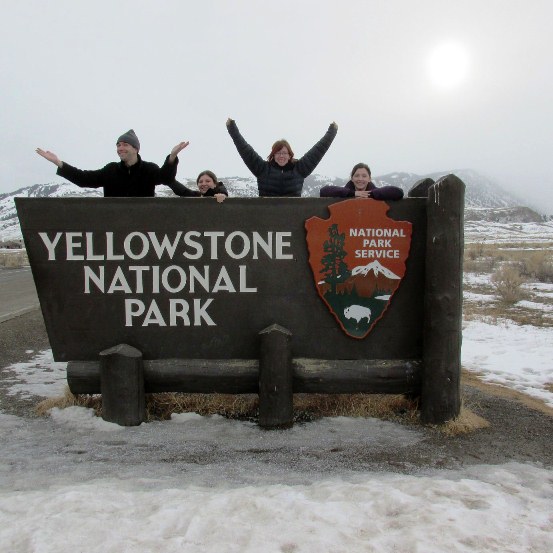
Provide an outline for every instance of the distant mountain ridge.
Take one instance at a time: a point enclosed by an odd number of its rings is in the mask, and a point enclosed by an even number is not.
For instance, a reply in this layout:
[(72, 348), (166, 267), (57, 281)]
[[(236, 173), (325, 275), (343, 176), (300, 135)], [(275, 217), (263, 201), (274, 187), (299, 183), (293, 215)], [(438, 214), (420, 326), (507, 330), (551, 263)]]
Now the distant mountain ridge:
[[(524, 202), (477, 172), (472, 170), (455, 170), (446, 172), (438, 172), (425, 175), (418, 175), (413, 173), (397, 172), (375, 177), (374, 181), (377, 186), (392, 185), (402, 188), (406, 194), (416, 181), (429, 177), (436, 180), (442, 176), (452, 173), (459, 177), (466, 185), (465, 204), (467, 210), (501, 210), (524, 205)], [(22, 239), (14, 203), (14, 197), (102, 197), (101, 189), (90, 189), (80, 188), (68, 182), (53, 182), (45, 184), (37, 184), (16, 190), (10, 193), (0, 194), (0, 244), (10, 241), (18, 241)], [(257, 186), (255, 177), (243, 177), (233, 176), (221, 179), (225, 184), (231, 197), (257, 197)], [(320, 188), (328, 183), (341, 186), (347, 183), (346, 179), (316, 175), (311, 175), (305, 179), (302, 197), (318, 197)], [(160, 197), (170, 197), (175, 195), (168, 187), (158, 186), (155, 194)], [(195, 179), (179, 179), (189, 188), (196, 189)], [(525, 208), (539, 219), (540, 215)], [(485, 220), (485, 214), (478, 217)]]

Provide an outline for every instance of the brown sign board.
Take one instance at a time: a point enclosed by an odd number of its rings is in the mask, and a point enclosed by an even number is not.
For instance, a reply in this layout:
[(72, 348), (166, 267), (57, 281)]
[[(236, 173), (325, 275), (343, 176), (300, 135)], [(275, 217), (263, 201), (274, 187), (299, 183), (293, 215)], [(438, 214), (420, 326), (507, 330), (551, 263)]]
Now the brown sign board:
[[(402, 253), (402, 279), (377, 323), (361, 337), (348, 334), (322, 299), (310, 260), (305, 224), (312, 218), (329, 220), (331, 208), (342, 200), (322, 198), (230, 198), (221, 205), (207, 198), (16, 198), (16, 206), (54, 357), (57, 361), (96, 360), (100, 351), (124, 342), (142, 351), (145, 359), (253, 359), (259, 356), (258, 332), (275, 323), (291, 331), (293, 358), (340, 359), (421, 359), (424, 308), (426, 228), (426, 198), (411, 198), (389, 203), (355, 199), (356, 206), (379, 204), (376, 209), (386, 209), (386, 228), (409, 229), (408, 255)], [(368, 213), (367, 228), (374, 228)]]

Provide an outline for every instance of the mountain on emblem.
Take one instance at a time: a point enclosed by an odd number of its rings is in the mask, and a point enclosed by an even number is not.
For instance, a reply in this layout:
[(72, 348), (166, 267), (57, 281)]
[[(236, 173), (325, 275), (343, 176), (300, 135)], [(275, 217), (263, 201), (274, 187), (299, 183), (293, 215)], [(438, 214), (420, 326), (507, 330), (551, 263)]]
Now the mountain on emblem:
[(387, 217), (388, 205), (384, 202), (367, 199), (363, 200), (346, 200), (329, 206), (330, 216), (327, 220), (315, 216), (306, 221), (309, 262), (312, 269), (317, 291), (346, 334), (355, 338), (365, 338), (384, 314), (405, 273), (405, 264), (409, 253), (411, 238), (411, 223), (406, 221), (396, 221)]

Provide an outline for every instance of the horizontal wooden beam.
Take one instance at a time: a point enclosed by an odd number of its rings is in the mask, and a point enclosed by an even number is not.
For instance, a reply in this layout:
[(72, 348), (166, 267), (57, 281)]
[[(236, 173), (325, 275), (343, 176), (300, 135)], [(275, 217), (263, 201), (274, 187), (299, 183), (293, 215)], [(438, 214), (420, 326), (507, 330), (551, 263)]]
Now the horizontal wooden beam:
[[(326, 360), (298, 358), (292, 360), (293, 380), (293, 393), (381, 393), (419, 395), (421, 387), (422, 360)], [(150, 393), (173, 392), (198, 393), (219, 393), (234, 394), (259, 393), (259, 361), (246, 359), (215, 360), (207, 359), (166, 359), (144, 361), (144, 370), (145, 392)], [(75, 394), (101, 394), (100, 379), (100, 363), (93, 361), (70, 361), (67, 366), (67, 378), (70, 391)]]

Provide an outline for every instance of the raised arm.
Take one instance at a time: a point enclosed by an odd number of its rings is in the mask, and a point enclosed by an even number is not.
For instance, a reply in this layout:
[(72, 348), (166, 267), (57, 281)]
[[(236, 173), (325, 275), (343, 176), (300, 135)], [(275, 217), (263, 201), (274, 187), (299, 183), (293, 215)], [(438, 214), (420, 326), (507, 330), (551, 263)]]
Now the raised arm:
[(330, 125), (325, 135), (305, 154), (298, 160), (296, 167), (299, 173), (304, 177), (310, 175), (326, 153), (333, 141), (337, 133), (338, 125), (334, 122), (330, 124)]
[(183, 141), (173, 147), (169, 156), (169, 162), (172, 163), (176, 160), (179, 153), (189, 145), (189, 141)]
[(58, 167), (56, 174), (66, 179), (79, 187), (94, 188), (98, 188), (104, 185), (104, 182), (108, 173), (107, 166), (101, 169), (95, 170), (82, 170), (60, 160), (58, 156), (52, 152), (37, 148), (36, 152), (43, 157)]
[(52, 152), (43, 150), (41, 148), (37, 148), (36, 151), (39, 155), (46, 159), (60, 168), (62, 167), (63, 163), (58, 157), (57, 155)]
[(240, 133), (235, 121), (233, 119), (229, 118), (226, 123), (227, 129), (236, 147), (239, 154), (248, 168), (256, 177), (260, 175), (267, 163), (245, 140)]
[[(185, 187), (175, 180), (179, 160), (177, 155), (189, 145), (189, 141), (183, 141), (174, 146), (170, 153), (165, 160), (165, 161), (157, 173), (156, 184), (163, 184), (172, 188), (173, 192), (178, 195), (185, 196), (187, 195), (178, 185)], [(182, 193), (179, 194), (179, 189)]]

